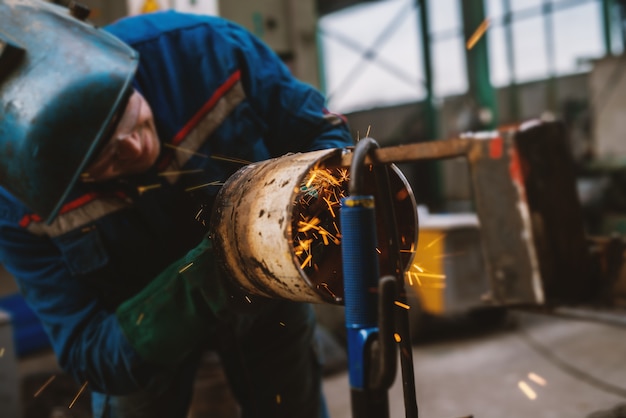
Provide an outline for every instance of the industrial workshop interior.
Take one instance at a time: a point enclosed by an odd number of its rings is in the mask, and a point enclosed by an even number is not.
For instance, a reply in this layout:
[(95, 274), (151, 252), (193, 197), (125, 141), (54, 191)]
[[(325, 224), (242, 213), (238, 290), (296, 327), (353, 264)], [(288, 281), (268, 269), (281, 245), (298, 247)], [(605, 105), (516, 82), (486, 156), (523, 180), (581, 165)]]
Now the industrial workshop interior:
[[(257, 283), (272, 289), (269, 298), (283, 298), (314, 306), (317, 346), (322, 361), (322, 391), (330, 418), (620, 418), (626, 418), (626, 36), (626, 0), (80, 0), (58, 0), (45, 3), (98, 29), (127, 16), (168, 11), (219, 16), (246, 28), (274, 51), (295, 77), (324, 93), (327, 109), (347, 121), (355, 146), (349, 150), (322, 151), (278, 157), (276, 170), (289, 166), (271, 200), (244, 197), (248, 183), (266, 174), (253, 165), (219, 192), (231, 201), (249, 199), (250, 208), (214, 213), (216, 251), (238, 267), (229, 271), (250, 295), (267, 296)], [(7, 269), (0, 264), (0, 418), (92, 418), (92, 387), (61, 369), (44, 327)], [(236, 418), (243, 415), (216, 352), (206, 351), (196, 372), (187, 418)], [(311, 209), (280, 193), (291, 188), (307, 200), (346, 191), (340, 209), (325, 198), (333, 219), (292, 231), (291, 217)], [(246, 223), (247, 214), (276, 213), (294, 207), (286, 230), (268, 231), (286, 242), (274, 244), (236, 242), (247, 230), (265, 232), (273, 227), (259, 219)], [(36, 0), (1, 0), (0, 23), (0, 95), (16, 44), (5, 31), (9, 8)], [(303, 176), (317, 166), (340, 167), (331, 192), (313, 190)], [(269, 282), (280, 275), (269, 270), (291, 263), (296, 283), (288, 290)], [(319, 268), (302, 242), (322, 243), (337, 250), (317, 253)], [(247, 244), (257, 265), (228, 258)], [(13, 102), (2, 102), (4, 114)], [(0, 112), (0, 137), (5, 134)]]

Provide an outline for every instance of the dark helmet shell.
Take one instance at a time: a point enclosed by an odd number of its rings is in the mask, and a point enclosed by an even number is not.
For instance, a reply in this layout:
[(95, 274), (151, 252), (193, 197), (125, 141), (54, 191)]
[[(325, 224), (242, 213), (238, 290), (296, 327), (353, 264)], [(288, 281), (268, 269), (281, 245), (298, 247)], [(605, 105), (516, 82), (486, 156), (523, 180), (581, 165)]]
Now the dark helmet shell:
[(113, 36), (73, 17), (68, 9), (37, 0), (0, 0), (0, 69), (0, 134), (0, 184), (37, 214), (50, 221), (56, 216), (70, 190), (105, 137), (116, 111), (123, 105), (137, 66), (138, 56), (134, 50)]

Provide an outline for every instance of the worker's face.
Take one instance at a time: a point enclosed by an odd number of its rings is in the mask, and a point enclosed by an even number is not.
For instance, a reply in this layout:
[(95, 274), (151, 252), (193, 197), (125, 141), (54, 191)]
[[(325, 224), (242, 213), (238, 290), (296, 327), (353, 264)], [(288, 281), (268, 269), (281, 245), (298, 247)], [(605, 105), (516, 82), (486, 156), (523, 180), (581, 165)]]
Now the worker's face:
[(130, 98), (128, 103), (113, 135), (92, 164), (87, 167), (83, 176), (84, 181), (103, 181), (130, 174), (135, 174), (143, 172), (150, 168), (155, 163), (160, 151), (160, 143), (157, 135), (152, 112), (147, 102), (138, 92), (134, 91)]

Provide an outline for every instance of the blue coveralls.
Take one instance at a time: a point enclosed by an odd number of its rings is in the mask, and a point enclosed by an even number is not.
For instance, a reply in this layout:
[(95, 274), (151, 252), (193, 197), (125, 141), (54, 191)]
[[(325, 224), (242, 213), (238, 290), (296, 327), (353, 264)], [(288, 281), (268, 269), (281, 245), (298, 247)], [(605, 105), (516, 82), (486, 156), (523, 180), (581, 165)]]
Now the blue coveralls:
[[(223, 181), (241, 167), (240, 163), (209, 157), (218, 155), (256, 162), (290, 152), (342, 147), (353, 144), (344, 119), (325, 110), (323, 97), (311, 87), (294, 79), (276, 55), (241, 27), (220, 18), (167, 12), (125, 18), (105, 28), (140, 52), (140, 62), (133, 85), (143, 95), (153, 110), (162, 150), (156, 165), (147, 173), (99, 184), (80, 183), (66, 202), (58, 218), (49, 226), (0, 187), (0, 262), (14, 276), (27, 303), (33, 308), (45, 327), (62, 368), (91, 389), (95, 417), (184, 417), (190, 400), (194, 370), (201, 354), (192, 350), (176, 370), (164, 370), (142, 360), (124, 336), (114, 313), (116, 307), (141, 289), (164, 268), (198, 244), (208, 231), (195, 217), (201, 208), (208, 209), (220, 186), (193, 187)], [(215, 319), (213, 327), (198, 338), (220, 353), (227, 375), (247, 417), (304, 417), (316, 409), (320, 395), (320, 369), (312, 349), (314, 320), (309, 305), (275, 300), (260, 313), (227, 324)], [(291, 327), (275, 326), (281, 321), (291, 321)], [(283, 402), (275, 402), (277, 393)]]

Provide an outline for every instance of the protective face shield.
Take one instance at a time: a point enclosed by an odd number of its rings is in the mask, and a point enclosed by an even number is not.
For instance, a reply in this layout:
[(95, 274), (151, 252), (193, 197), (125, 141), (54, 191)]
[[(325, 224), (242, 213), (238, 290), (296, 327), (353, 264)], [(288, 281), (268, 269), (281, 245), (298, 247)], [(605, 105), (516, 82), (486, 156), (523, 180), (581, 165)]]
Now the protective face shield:
[(138, 60), (137, 53), (117, 38), (74, 17), (80, 10), (66, 8), (36, 0), (0, 0), (0, 184), (32, 210), (49, 222), (57, 215), (65, 199), (88, 162), (114, 128), (116, 111), (124, 108)]

